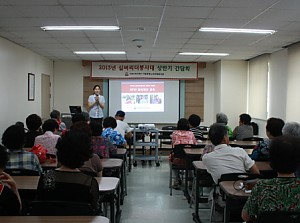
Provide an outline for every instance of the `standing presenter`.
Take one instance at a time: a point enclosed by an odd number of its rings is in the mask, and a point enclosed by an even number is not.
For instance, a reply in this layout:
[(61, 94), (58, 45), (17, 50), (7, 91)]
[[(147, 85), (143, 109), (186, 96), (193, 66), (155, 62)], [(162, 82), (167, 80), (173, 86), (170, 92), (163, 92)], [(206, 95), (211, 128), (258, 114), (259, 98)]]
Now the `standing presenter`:
[(99, 85), (95, 85), (93, 88), (94, 94), (89, 96), (88, 101), (89, 113), (91, 122), (96, 121), (102, 124), (103, 118), (103, 111), (105, 104), (105, 99), (103, 95), (99, 95), (101, 90)]

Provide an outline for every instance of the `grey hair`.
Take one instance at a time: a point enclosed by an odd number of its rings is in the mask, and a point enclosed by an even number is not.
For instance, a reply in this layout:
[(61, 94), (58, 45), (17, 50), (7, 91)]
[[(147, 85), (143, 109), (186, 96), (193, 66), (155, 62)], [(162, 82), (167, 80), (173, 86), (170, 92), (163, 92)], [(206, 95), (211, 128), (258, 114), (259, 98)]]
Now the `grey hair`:
[(282, 130), (283, 135), (289, 135), (297, 137), (300, 137), (300, 124), (296, 122), (287, 122), (284, 126)]
[(216, 122), (218, 123), (222, 123), (226, 125), (227, 125), (228, 121), (227, 115), (223, 113), (217, 113), (216, 116)]

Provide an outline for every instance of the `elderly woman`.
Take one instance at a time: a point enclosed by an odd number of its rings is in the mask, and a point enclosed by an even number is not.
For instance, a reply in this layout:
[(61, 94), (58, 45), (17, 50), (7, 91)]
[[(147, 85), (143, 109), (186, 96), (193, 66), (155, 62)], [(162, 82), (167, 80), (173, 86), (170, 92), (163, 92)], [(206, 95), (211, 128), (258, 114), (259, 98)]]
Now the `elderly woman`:
[(99, 197), (99, 188), (97, 180), (93, 177), (82, 173), (79, 169), (92, 155), (90, 135), (82, 131), (69, 130), (58, 142), (56, 147), (57, 149), (57, 155), (58, 161), (62, 165), (54, 170), (50, 170), (43, 173), (39, 180), (37, 192), (37, 196), (38, 200), (58, 200), (62, 201), (85, 202), (90, 203), (96, 211)]
[(266, 133), (268, 138), (266, 138), (259, 142), (257, 146), (255, 146), (252, 152), (253, 153), (249, 155), (253, 160), (258, 161), (268, 161), (269, 159), (269, 145), (270, 143), (274, 138), (282, 135), (282, 129), (284, 125), (284, 121), (282, 119), (276, 118), (269, 118), (267, 121), (266, 129)]
[(261, 180), (257, 182), (257, 183), (252, 190), (251, 195), (248, 199), (242, 211), (242, 217), (246, 222), (255, 220), (261, 213), (269, 211), (291, 211), (300, 212), (300, 201), (299, 197), (300, 191), (300, 179), (295, 177), (294, 171), (295, 172), (299, 165), (299, 151), (300, 139), (292, 136), (285, 135), (273, 139), (270, 145), (270, 164), (277, 173), (277, 178)]
[(228, 132), (228, 137), (231, 138), (233, 133), (231, 128), (228, 125), (227, 127), (228, 122), (228, 118), (226, 114), (219, 112), (221, 113), (217, 113), (216, 116), (216, 123), (224, 124), (227, 128)]
[(296, 122), (287, 122), (283, 127), (282, 131), (283, 135), (289, 135), (297, 137), (300, 137), (300, 124)]

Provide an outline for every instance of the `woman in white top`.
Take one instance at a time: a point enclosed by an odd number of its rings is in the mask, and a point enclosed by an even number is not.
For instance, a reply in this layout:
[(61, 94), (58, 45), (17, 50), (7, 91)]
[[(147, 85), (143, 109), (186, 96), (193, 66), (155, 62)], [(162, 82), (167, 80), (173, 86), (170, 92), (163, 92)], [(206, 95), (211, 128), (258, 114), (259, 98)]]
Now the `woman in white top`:
[(101, 123), (102, 126), (103, 116), (103, 111), (105, 104), (105, 99), (103, 95), (100, 95), (100, 93), (101, 89), (99, 85), (95, 85), (93, 88), (94, 94), (89, 96), (88, 100), (89, 114), (91, 122), (93, 121), (97, 121)]

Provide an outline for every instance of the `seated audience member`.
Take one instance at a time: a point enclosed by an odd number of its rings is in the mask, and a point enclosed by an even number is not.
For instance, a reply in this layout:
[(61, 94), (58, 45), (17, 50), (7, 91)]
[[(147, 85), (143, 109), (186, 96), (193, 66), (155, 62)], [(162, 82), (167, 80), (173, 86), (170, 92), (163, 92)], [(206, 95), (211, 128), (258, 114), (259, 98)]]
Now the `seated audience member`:
[(254, 162), (248, 155), (244, 149), (237, 147), (231, 147), (228, 145), (229, 143), (228, 131), (226, 125), (216, 123), (212, 125), (211, 124), (209, 132), (209, 137), (213, 145), (215, 146), (213, 150), (209, 153), (204, 154), (202, 158), (204, 164), (207, 168), (207, 172), (210, 173), (215, 183), (218, 183), (218, 179), (222, 176), (220, 175), (230, 173), (235, 173), (239, 172), (244, 173), (248, 171), (255, 174), (259, 174), (259, 171)]
[(276, 118), (269, 118), (267, 121), (266, 129), (266, 133), (268, 138), (266, 138), (259, 142), (257, 146), (255, 146), (252, 152), (253, 153), (249, 155), (250, 157), (251, 158), (256, 161), (265, 161), (269, 160), (269, 145), (270, 143), (274, 138), (282, 135), (282, 129), (284, 125), (284, 121), (282, 119)]
[(109, 139), (101, 136), (102, 132), (102, 124), (99, 122), (91, 122), (90, 125), (92, 132), (91, 145), (92, 151), (96, 154), (101, 158), (109, 158), (111, 155), (116, 153), (117, 151), (117, 147), (111, 143)]
[[(101, 161), (99, 156), (93, 152), (92, 157), (88, 160), (84, 162), (83, 167), (82, 165), (79, 169), (83, 172), (89, 175), (94, 176), (102, 176), (102, 171), (103, 169)], [(86, 133), (91, 137), (92, 136), (92, 132), (90, 126), (87, 122), (83, 121), (79, 121), (72, 125), (72, 131), (78, 131)]]
[(129, 127), (129, 125), (124, 121), (125, 117), (125, 112), (120, 110), (116, 112), (115, 118), (117, 123), (117, 127), (114, 130), (118, 132), (122, 135), (125, 136), (126, 139), (131, 139), (133, 135), (132, 136), (132, 131), (133, 129)]
[(193, 114), (189, 116), (188, 120), (190, 127), (190, 129), (188, 130), (192, 131), (195, 137), (195, 138), (200, 140), (203, 139), (203, 135), (202, 131), (201, 131), (199, 126), (201, 122), (201, 120), (200, 116), (196, 115), (197, 114)]
[[(299, 138), (300, 136), (300, 124), (296, 122), (287, 122), (284, 126), (282, 130), (283, 135), (287, 135), (297, 137)], [(300, 167), (299, 167), (296, 172), (297, 173), (295, 173), (297, 177), (300, 177)]]
[(102, 137), (107, 138), (109, 139), (112, 144), (119, 146), (124, 146), (126, 145), (126, 141), (123, 135), (122, 135), (118, 132), (114, 130), (117, 126), (117, 123), (115, 118), (111, 117), (106, 117), (103, 121), (103, 126), (104, 130), (102, 133)]
[(226, 114), (219, 112), (221, 113), (217, 113), (216, 116), (216, 123), (224, 124), (227, 127), (228, 131), (228, 137), (231, 138), (232, 138), (233, 133), (231, 128), (227, 125), (228, 123), (228, 118)]
[(187, 119), (183, 118), (181, 118), (177, 123), (177, 130), (173, 131), (173, 132), (171, 135), (172, 141), (172, 145), (173, 147), (178, 144), (197, 144), (196, 138), (195, 137), (192, 131), (190, 131), (189, 121)]
[(37, 156), (33, 153), (23, 150), (24, 140), (24, 134), (25, 136), (24, 129), (21, 127), (16, 125), (12, 125), (5, 130), (2, 137), (2, 143), (9, 151), (9, 159), (6, 165), (6, 169), (23, 169), (32, 170), (36, 171), (40, 173), (43, 171)]
[(300, 124), (296, 122), (287, 122), (284, 126), (282, 130), (283, 135), (288, 135), (298, 137), (300, 137)]
[(60, 136), (56, 134), (58, 132), (59, 126), (56, 120), (52, 119), (48, 119), (43, 123), (42, 127), (44, 134), (36, 137), (34, 145), (38, 145), (38, 144), (42, 145), (46, 150), (47, 148), (47, 154), (56, 155), (56, 147), (55, 149), (58, 140), (60, 137)]
[(97, 209), (97, 205), (99, 197), (99, 186), (95, 178), (86, 174), (82, 173), (79, 169), (92, 155), (90, 140), (90, 138), (87, 133), (79, 131), (69, 130), (71, 131), (66, 132), (62, 139), (57, 142), (57, 155), (58, 161), (61, 165), (60, 167), (53, 170), (45, 171), (40, 177), (37, 190), (37, 200), (52, 200), (80, 202), (86, 202), (91, 204), (94, 209)]
[(60, 133), (67, 129), (66, 125), (65, 123), (61, 121), (60, 116), (60, 112), (57, 110), (53, 110), (50, 114), (50, 118), (55, 119), (57, 122), (59, 126), (59, 129), (58, 130)]
[(85, 120), (89, 125), (90, 121), (90, 117), (88, 112), (84, 111), (82, 111), (82, 114), (85, 119)]
[(239, 125), (234, 129), (232, 137), (237, 140), (243, 140), (245, 138), (249, 138), (253, 137), (253, 128), (250, 124), (251, 120), (251, 116), (247, 114), (241, 114), (240, 116)]
[[(177, 123), (177, 130), (176, 130), (171, 134), (172, 142), (172, 147), (174, 148), (176, 145), (181, 144), (197, 144), (197, 141), (192, 131), (188, 130), (190, 129), (190, 125), (188, 120), (184, 118), (181, 118)], [(173, 188), (176, 189), (180, 189), (180, 181), (179, 174), (178, 170), (173, 170), (174, 174), (175, 177), (176, 175), (176, 178), (173, 183)], [(181, 158), (174, 158), (174, 160), (171, 153), (170, 160), (171, 162), (176, 164), (177, 163), (184, 163), (185, 160), (179, 159)], [(190, 172), (189, 175), (191, 174)]]
[(0, 215), (18, 215), (21, 209), (21, 201), (20, 197), (16, 183), (12, 177), (8, 174), (2, 171), (5, 169), (6, 164), (8, 160), (8, 154), (5, 148), (1, 145), (0, 146)]
[(277, 173), (277, 178), (260, 180), (256, 184), (253, 188), (251, 194), (243, 208), (242, 215), (243, 220), (247, 221), (255, 221), (256, 217), (260, 215), (262, 212), (269, 211), (291, 211), (300, 212), (300, 201), (299, 197), (300, 191), (300, 179), (295, 177), (294, 173), (299, 165), (299, 147), (300, 143), (299, 138), (285, 135), (287, 136), (283, 136), (277, 137), (270, 142), (270, 164)]
[(42, 121), (41, 117), (36, 114), (30, 114), (26, 119), (26, 124), (28, 131), (25, 135), (25, 142), (24, 147), (27, 148), (32, 148), (34, 144), (35, 138), (36, 136), (44, 134), (43, 133), (41, 129)]

